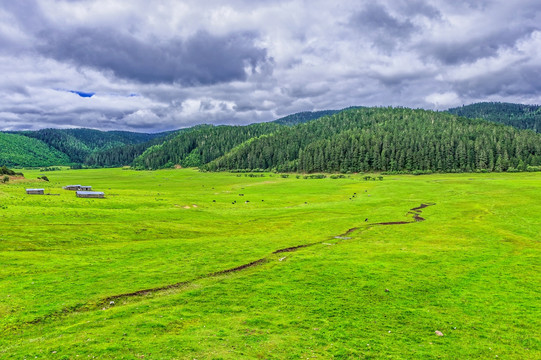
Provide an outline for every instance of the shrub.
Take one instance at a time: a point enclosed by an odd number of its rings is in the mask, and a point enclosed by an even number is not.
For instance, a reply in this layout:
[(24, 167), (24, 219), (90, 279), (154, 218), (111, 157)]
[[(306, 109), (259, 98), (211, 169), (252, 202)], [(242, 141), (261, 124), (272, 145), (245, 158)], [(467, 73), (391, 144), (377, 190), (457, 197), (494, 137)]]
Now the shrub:
[(39, 170), (40, 172), (53, 171), (58, 171), (63, 170), (59, 167), (47, 167), (43, 168), (40, 168)]
[(11, 175), (15, 175), (15, 172), (14, 171), (9, 169), (5, 166), (4, 166), (0, 168), (0, 174)]
[(306, 175), (302, 177), (305, 179), (323, 179), (327, 177), (326, 175), (322, 174), (312, 174), (310, 175)]
[(412, 170), (412, 175), (420, 175), (431, 174), (434, 172), (430, 170), (414, 170), (413, 172)]

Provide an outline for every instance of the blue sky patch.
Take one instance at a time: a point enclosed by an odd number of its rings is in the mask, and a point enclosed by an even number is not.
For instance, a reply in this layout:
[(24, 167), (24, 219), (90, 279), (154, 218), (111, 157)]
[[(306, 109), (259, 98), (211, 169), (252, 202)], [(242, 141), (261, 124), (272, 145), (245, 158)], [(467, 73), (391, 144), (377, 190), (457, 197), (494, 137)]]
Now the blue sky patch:
[(80, 97), (89, 98), (96, 94), (94, 93), (96, 92), (85, 92), (73, 90), (69, 90), (69, 92), (79, 95)]

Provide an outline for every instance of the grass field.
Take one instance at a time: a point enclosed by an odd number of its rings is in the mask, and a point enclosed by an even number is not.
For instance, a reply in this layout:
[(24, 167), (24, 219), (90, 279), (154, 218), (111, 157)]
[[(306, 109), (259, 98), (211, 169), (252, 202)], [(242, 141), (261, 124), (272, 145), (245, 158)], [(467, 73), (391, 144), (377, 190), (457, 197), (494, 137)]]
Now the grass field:
[[(139, 172), (116, 169), (54, 171), (46, 173), (50, 181), (14, 180), (0, 186), (0, 359), (348, 359), (352, 358), (397, 359), (541, 359), (541, 295), (541, 173), (385, 176), (383, 181), (364, 181), (361, 174), (344, 179), (301, 179), (268, 174), (257, 179), (228, 173), (201, 173), (190, 169)], [(90, 185), (106, 194), (106, 199), (81, 199), (61, 187), (70, 184)], [(25, 187), (44, 187), (46, 192), (60, 196), (25, 195)], [(38, 171), (25, 171), (27, 179), (36, 179)], [(410, 213), (410, 209), (431, 203), (436, 204)], [(414, 222), (415, 213), (426, 220)], [(312, 246), (274, 252), (307, 244)], [(408, 222), (404, 224), (376, 225), (391, 222)]]

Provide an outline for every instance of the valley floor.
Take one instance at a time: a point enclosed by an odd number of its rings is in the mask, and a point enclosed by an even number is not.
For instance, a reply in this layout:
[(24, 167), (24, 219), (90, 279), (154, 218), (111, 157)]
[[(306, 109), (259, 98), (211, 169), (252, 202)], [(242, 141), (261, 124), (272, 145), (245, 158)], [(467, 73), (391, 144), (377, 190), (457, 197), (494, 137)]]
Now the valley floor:
[[(384, 176), (382, 181), (365, 181), (360, 174), (341, 179), (306, 179), (267, 173), (260, 178), (228, 173), (203, 173), (189, 169), (148, 172), (116, 169), (50, 171), (46, 174), (50, 181), (15, 180), (0, 187), (0, 359), (195, 359), (312, 359), (387, 358), (399, 359), (464, 358), (541, 359), (541, 297), (540, 293), (541, 173), (408, 175)], [(105, 192), (106, 199), (81, 199), (61, 187), (70, 184), (92, 185), (94, 190)], [(42, 187), (54, 196), (25, 195), (25, 188)], [(24, 171), (26, 179), (37, 179), (38, 171)]]

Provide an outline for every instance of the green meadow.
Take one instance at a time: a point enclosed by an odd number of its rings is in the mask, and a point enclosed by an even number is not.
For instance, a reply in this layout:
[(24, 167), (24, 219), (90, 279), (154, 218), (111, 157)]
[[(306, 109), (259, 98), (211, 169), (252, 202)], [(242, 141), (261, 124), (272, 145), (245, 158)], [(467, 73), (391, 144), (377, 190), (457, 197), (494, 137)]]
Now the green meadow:
[[(27, 180), (12, 180), (0, 186), (0, 359), (498, 359), (541, 359), (541, 244), (541, 173), (440, 174), (417, 176), (406, 175), (384, 176), (383, 180), (365, 181), (363, 173), (340, 179), (306, 179), (267, 173), (260, 178), (231, 173), (205, 173), (190, 169), (148, 171), (101, 169), (44, 172), (50, 181), (32, 180), (41, 175), (38, 171), (23, 171)], [(92, 185), (95, 191), (105, 191), (106, 199), (82, 199), (61, 187), (70, 184)], [(42, 186), (50, 196), (26, 195), (25, 188)], [(411, 212), (422, 204), (432, 205)]]

